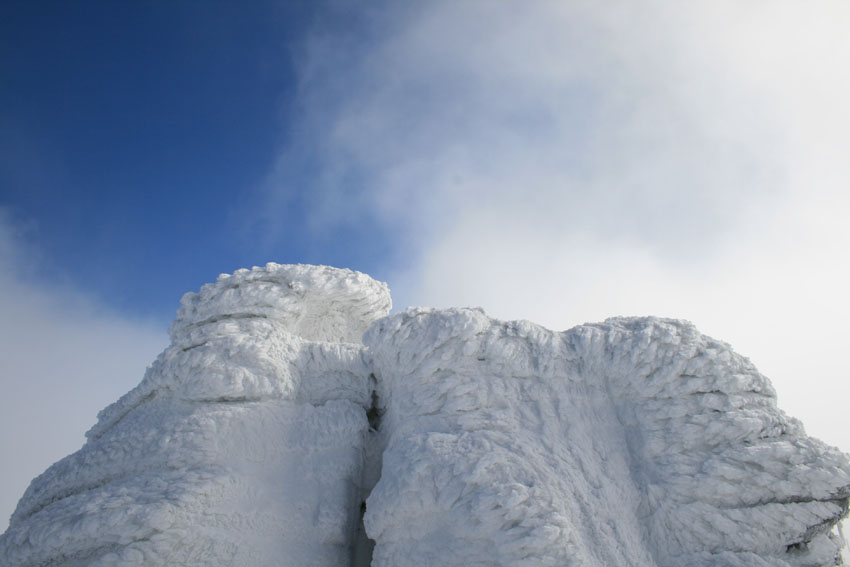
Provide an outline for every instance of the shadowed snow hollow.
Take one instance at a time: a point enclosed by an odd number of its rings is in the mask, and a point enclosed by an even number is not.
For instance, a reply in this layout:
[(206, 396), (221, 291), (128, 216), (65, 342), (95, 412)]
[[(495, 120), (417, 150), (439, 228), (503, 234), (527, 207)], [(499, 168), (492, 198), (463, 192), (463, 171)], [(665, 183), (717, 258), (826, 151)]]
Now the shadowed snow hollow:
[(821, 567), (842, 564), (837, 522), (847, 514), (850, 480), (847, 456), (805, 435), (801, 425), (777, 409), (773, 389), (749, 361), (680, 320), (618, 318), (557, 333), (527, 322), (500, 322), (475, 309), (411, 309), (391, 316), (388, 288), (363, 274), (332, 267), (270, 265), (239, 271), (186, 296), (171, 331), (172, 343), (148, 370), (140, 385), (103, 411), (85, 446), (36, 478), (22, 498), (0, 543), (0, 563), (3, 567), (108, 565), (321, 566), (582, 565), (588, 567)]

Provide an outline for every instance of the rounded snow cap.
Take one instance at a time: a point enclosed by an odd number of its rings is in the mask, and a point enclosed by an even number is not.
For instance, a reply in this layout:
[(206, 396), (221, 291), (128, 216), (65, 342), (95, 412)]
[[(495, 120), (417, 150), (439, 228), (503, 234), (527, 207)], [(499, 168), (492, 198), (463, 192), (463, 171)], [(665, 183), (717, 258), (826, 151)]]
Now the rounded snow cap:
[(290, 332), (305, 339), (318, 341), (359, 343), (363, 334), (372, 322), (388, 314), (391, 307), (391, 300), (387, 283), (379, 282), (360, 272), (326, 266), (302, 265), (284, 265), (269, 263), (262, 267), (236, 270), (233, 274), (221, 274), (216, 282), (202, 286), (198, 293), (188, 292), (182, 298), (176, 319), (168, 332), (173, 340), (196, 328), (223, 320), (259, 318), (270, 319), (284, 324)]

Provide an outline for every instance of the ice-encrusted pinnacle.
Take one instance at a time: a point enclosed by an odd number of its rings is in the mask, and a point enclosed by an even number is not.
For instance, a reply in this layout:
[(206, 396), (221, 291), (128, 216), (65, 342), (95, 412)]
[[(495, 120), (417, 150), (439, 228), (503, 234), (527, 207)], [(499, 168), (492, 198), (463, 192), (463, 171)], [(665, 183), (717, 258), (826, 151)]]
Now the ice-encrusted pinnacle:
[(584, 565), (590, 567), (824, 567), (835, 564), (842, 540), (834, 525), (846, 514), (850, 492), (850, 464), (845, 454), (805, 435), (800, 424), (777, 409), (774, 389), (747, 359), (683, 321), (654, 318), (615, 318), (557, 333), (525, 321), (498, 321), (475, 309), (412, 309), (379, 320), (365, 335), (385, 412), (384, 472), (367, 502), (366, 529), (376, 540), (375, 567), (423, 565)]
[(357, 272), (326, 267), (270, 265), (234, 273), (185, 296), (171, 333), (172, 343), (149, 368), (141, 384), (103, 411), (84, 448), (55, 464), (31, 483), (0, 542), (0, 567), (166, 566), (261, 567), (280, 565), (377, 567), (497, 565), (582, 565), (589, 567), (820, 567), (837, 565), (843, 538), (834, 527), (849, 509), (850, 467), (847, 456), (806, 435), (800, 423), (777, 409), (774, 389), (749, 360), (682, 320), (619, 317), (557, 333), (526, 321), (498, 321), (478, 309), (413, 308), (390, 316), (387, 286)]
[(180, 566), (201, 565), (343, 565), (350, 553), (345, 546), (358, 517), (363, 448), (369, 425), (366, 413), (371, 403), (371, 378), (364, 346), (359, 342), (364, 329), (391, 309), (387, 286), (359, 272), (322, 266), (268, 264), (264, 267), (238, 271), (185, 296), (171, 333), (172, 342), (147, 370), (141, 383), (101, 412), (84, 448), (54, 464), (31, 483), (12, 517), (9, 530), (0, 537), (0, 567), (140, 565)]
[(172, 340), (180, 340), (190, 329), (224, 319), (247, 318), (271, 318), (283, 323), (289, 332), (308, 340), (359, 343), (363, 332), (376, 320), (390, 312), (391, 300), (387, 285), (360, 272), (326, 266), (299, 265), (285, 265), (269, 263), (264, 266), (238, 270), (232, 274), (221, 274), (216, 282), (202, 286), (199, 292), (189, 292), (183, 296), (177, 317), (169, 331)]

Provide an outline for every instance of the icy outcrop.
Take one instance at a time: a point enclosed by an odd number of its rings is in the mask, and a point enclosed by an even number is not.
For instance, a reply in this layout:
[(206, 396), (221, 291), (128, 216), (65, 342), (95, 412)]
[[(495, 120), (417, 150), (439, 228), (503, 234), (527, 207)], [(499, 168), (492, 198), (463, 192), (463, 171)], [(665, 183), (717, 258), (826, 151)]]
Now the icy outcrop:
[(1, 566), (161, 565), (322, 566), (582, 565), (588, 567), (822, 567), (839, 564), (842, 542), (835, 525), (847, 513), (850, 484), (849, 457), (805, 435), (801, 425), (777, 409), (773, 389), (748, 360), (684, 322), (651, 318), (618, 318), (557, 333), (524, 321), (500, 322), (475, 309), (412, 309), (389, 316), (390, 300), (386, 286), (358, 273), (334, 268), (272, 265), (238, 272), (185, 297), (171, 332), (172, 344), (149, 369), (140, 385), (102, 412), (83, 449), (57, 463), (31, 483), (0, 542)]
[(373, 355), (380, 398), (387, 408), (382, 423), (389, 435), (383, 462), (385, 472), (369, 498), (365, 521), (368, 533), (376, 540), (375, 566), (435, 565), (527, 565), (648, 566), (654, 563), (634, 512), (640, 504), (639, 490), (629, 477), (629, 452), (604, 380), (585, 379), (576, 372), (580, 357), (562, 335), (526, 322), (502, 323), (493, 321), (479, 310), (410, 310), (378, 322), (364, 338)]
[(349, 343), (373, 321), (389, 313), (390, 299), (386, 286), (356, 272), (331, 268), (269, 264), (264, 268), (240, 271), (185, 297), (171, 332), (172, 342), (148, 370), (140, 385), (102, 412), (83, 449), (57, 463), (33, 481), (18, 506), (0, 543), (0, 565), (9, 567), (123, 565), (347, 565), (350, 557), (349, 541), (359, 522), (360, 486), (372, 388), (366, 354), (362, 345)]
[(203, 286), (199, 293), (186, 293), (182, 299), (178, 315), (170, 330), (172, 340), (180, 339), (193, 329), (222, 319), (267, 318), (279, 323), (294, 335), (313, 341), (360, 343), (362, 334), (376, 318), (389, 312), (391, 303), (387, 286), (359, 272), (328, 267), (303, 265), (285, 266), (270, 263), (265, 268), (241, 269), (232, 274), (221, 274), (216, 283)]
[(834, 565), (842, 542), (832, 527), (847, 513), (850, 473), (846, 456), (805, 435), (800, 424), (777, 410), (773, 389), (747, 360), (683, 322), (649, 318), (612, 320), (556, 333), (527, 322), (496, 322), (477, 309), (436, 310), (415, 309), (376, 322), (364, 339), (373, 357), (379, 395), (387, 410), (382, 421), (387, 433), (383, 475), (369, 498), (365, 521), (368, 534), (376, 540), (375, 565), (521, 565), (777, 567)]

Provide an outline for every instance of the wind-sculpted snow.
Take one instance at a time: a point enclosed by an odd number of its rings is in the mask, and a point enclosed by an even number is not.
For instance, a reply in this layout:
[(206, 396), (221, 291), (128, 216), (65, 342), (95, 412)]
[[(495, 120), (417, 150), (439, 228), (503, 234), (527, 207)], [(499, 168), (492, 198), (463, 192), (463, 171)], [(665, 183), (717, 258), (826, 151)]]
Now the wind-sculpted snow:
[(83, 449), (57, 463), (31, 483), (0, 542), (0, 566), (165, 565), (261, 566), (300, 565), (364, 567), (534, 565), (601, 567), (821, 567), (840, 564), (841, 539), (835, 525), (847, 513), (850, 477), (847, 455), (806, 436), (800, 423), (777, 410), (773, 388), (749, 361), (680, 320), (618, 318), (557, 333), (524, 321), (500, 322), (475, 309), (411, 309), (385, 318), (391, 302), (385, 286), (359, 273), (334, 268), (272, 265), (228, 276), (185, 297), (172, 331), (172, 345), (153, 363), (139, 386), (102, 412)]
[(262, 268), (237, 270), (233, 275), (221, 274), (216, 283), (204, 285), (198, 293), (186, 293), (182, 299), (178, 315), (170, 330), (172, 340), (180, 339), (187, 331), (222, 319), (271, 318), (281, 323), (292, 333), (308, 340), (359, 343), (362, 335), (377, 315), (389, 313), (391, 302), (387, 285), (359, 272), (323, 266), (295, 265), (280, 265), (271, 263)]
[(387, 407), (382, 423), (388, 433), (382, 476), (367, 502), (366, 529), (376, 541), (374, 566), (437, 565), (452, 566), (515, 565), (653, 565), (653, 561), (634, 511), (640, 504), (639, 491), (628, 475), (629, 452), (604, 380), (585, 380), (572, 371), (581, 360), (563, 336), (526, 322), (497, 323), (478, 310), (411, 310), (378, 322), (364, 338), (373, 355), (380, 397)]
[(377, 322), (364, 339), (373, 356), (388, 437), (383, 476), (371, 494), (365, 520), (368, 533), (376, 539), (375, 566), (438, 565), (733, 566), (834, 565), (842, 544), (832, 528), (847, 511), (850, 475), (846, 456), (805, 435), (800, 424), (776, 409), (774, 390), (747, 360), (683, 322), (657, 319), (615, 319), (557, 334), (526, 322), (495, 322), (478, 310), (419, 310), (405, 312)]
[(0, 541), (0, 565), (11, 567), (107, 565), (345, 565), (350, 560), (349, 538), (358, 525), (364, 444), (369, 427), (366, 412), (372, 403), (370, 373), (363, 345), (338, 342), (358, 337), (371, 322), (389, 312), (390, 302), (386, 286), (349, 270), (271, 265), (239, 272), (201, 290), (201, 294), (187, 294), (172, 330), (172, 343), (148, 370), (140, 385), (102, 412), (83, 449), (55, 464), (32, 483), (12, 516), (10, 528)]

